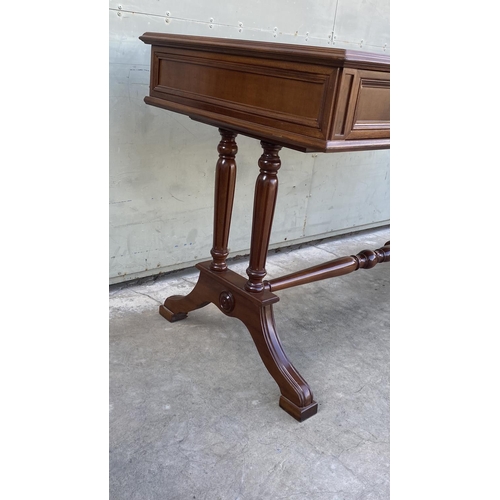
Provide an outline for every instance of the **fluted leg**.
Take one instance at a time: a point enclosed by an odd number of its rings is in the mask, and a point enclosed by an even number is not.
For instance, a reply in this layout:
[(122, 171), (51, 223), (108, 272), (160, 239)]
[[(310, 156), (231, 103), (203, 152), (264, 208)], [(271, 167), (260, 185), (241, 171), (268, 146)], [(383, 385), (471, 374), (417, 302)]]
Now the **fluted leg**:
[(218, 146), (219, 158), (216, 167), (214, 214), (213, 246), (211, 253), (213, 258), (212, 262), (211, 269), (215, 271), (223, 271), (227, 269), (226, 260), (228, 256), (228, 243), (235, 188), (236, 174), (236, 163), (235, 159), (238, 149), (235, 140), (237, 134), (223, 129), (219, 129), (222, 138)]
[(260, 173), (257, 179), (255, 188), (251, 243), (249, 265), (247, 272), (249, 278), (246, 285), (246, 289), (251, 292), (261, 292), (264, 288), (263, 280), (266, 275), (266, 271), (265, 266), (269, 244), (277, 196), (278, 184), (277, 173), (281, 165), (281, 161), (279, 157), (279, 153), (281, 146), (261, 141), (261, 145), (264, 151), (259, 160)]
[(317, 403), (313, 400), (313, 394), (308, 384), (297, 371), (287, 357), (277, 333), (275, 323), (272, 305), (261, 307), (258, 313), (245, 323), (251, 334), (260, 356), (265, 366), (280, 388), (281, 396), (279, 402), (280, 407), (296, 419), (302, 421), (316, 414), (318, 407)]

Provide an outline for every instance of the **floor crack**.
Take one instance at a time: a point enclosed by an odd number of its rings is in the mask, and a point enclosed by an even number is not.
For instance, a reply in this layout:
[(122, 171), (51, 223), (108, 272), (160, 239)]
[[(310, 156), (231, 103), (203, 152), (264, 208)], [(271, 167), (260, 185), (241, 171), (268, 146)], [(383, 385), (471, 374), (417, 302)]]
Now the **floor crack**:
[(148, 294), (134, 290), (133, 292), (147, 297), (151, 299), (160, 305), (164, 303), (160, 301), (153, 297)]

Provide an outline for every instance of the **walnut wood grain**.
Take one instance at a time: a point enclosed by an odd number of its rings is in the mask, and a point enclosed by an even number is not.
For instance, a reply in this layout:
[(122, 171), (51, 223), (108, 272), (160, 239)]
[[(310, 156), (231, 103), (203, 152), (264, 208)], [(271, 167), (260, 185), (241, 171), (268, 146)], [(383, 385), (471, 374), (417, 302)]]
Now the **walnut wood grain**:
[(144, 99), (146, 103), (190, 116), (194, 120), (302, 151), (350, 151), (388, 148), (390, 131), (389, 116), (389, 57), (381, 55), (331, 48), (153, 33), (145, 33), (140, 39), (151, 46), (151, 71), (149, 96)]

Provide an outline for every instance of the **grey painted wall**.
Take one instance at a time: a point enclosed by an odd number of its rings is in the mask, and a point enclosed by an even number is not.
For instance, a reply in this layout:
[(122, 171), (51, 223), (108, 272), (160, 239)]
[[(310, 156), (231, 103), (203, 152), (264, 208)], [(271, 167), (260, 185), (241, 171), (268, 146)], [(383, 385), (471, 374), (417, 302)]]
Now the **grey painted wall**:
[[(138, 2), (110, 2), (110, 90), (110, 158), (110, 284), (191, 266), (196, 262), (209, 259), (212, 239), (213, 182), (219, 136), (217, 129), (192, 121), (187, 117), (145, 105), (143, 99), (149, 90), (149, 47), (137, 38), (147, 31), (359, 49), (377, 53), (389, 53), (389, 0), (265, 0), (233, 0), (226, 2), (211, 0), (145, 0)], [(277, 207), (271, 242), (272, 248), (388, 224), (389, 220), (389, 151), (324, 154), (306, 154), (284, 149), (280, 155), (282, 159)], [(258, 173), (257, 161), (261, 153), (258, 141), (238, 135), (238, 172), (232, 231), (229, 244), (232, 256), (248, 253), (254, 184)]]

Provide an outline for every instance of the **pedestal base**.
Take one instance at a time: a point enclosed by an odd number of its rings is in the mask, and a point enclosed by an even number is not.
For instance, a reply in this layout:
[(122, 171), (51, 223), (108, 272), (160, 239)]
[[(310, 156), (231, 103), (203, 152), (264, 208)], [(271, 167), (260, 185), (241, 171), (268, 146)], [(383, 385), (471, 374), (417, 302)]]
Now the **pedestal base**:
[(246, 279), (230, 270), (222, 271), (212, 271), (210, 262), (204, 262), (196, 266), (200, 271), (199, 279), (194, 289), (187, 296), (172, 296), (166, 299), (159, 311), (164, 318), (171, 322), (185, 319), (189, 312), (211, 303), (215, 304), (223, 314), (241, 320), (249, 331), (261, 358), (267, 369), (278, 385), (281, 393), (280, 406), (298, 421), (303, 421), (317, 413), (317, 404), (307, 383), (293, 366), (285, 354), (276, 330), (272, 305), (279, 301), (278, 297), (267, 290), (257, 293), (245, 290)]

